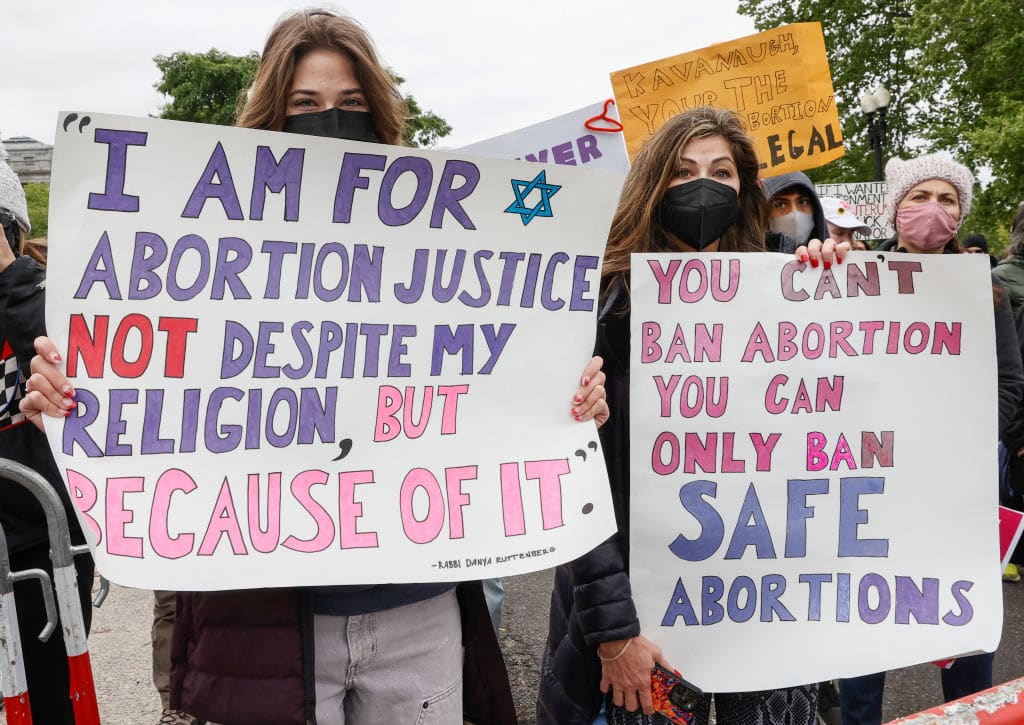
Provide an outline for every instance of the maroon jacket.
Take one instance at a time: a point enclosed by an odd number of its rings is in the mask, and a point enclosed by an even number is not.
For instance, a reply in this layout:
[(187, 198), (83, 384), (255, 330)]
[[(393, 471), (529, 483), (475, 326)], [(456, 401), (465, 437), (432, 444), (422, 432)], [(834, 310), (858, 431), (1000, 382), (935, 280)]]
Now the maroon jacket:
[[(311, 599), (306, 589), (262, 589), (178, 594), (172, 649), (170, 705), (198, 717), (226, 725), (315, 725), (314, 667)], [(462, 615), (464, 655), (463, 676), (464, 718), (476, 725), (517, 725), (507, 673), (488, 613), (479, 581), (461, 584), (456, 590)]]

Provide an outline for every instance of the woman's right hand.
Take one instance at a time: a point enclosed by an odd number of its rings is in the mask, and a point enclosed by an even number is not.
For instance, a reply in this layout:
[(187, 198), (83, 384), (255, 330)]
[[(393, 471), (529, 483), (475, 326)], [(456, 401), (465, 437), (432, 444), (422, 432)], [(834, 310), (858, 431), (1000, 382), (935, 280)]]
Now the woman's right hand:
[(26, 382), (26, 394), (20, 402), (19, 409), (38, 429), (43, 430), (42, 414), (58, 417), (66, 417), (75, 406), (74, 395), (74, 388), (57, 366), (61, 361), (61, 356), (52, 340), (47, 337), (38, 337), (34, 342), (36, 353), (30, 364), (31, 375)]
[[(651, 689), (651, 675), (655, 662), (671, 670), (672, 668), (664, 658), (659, 647), (641, 635), (629, 640), (620, 640), (601, 643), (598, 648), (599, 657), (602, 658), (602, 677), (600, 687), (603, 694), (612, 689), (614, 705), (632, 711), (641, 708), (646, 716), (654, 713)], [(628, 642), (630, 647), (620, 656), (610, 661), (607, 660), (622, 652)]]

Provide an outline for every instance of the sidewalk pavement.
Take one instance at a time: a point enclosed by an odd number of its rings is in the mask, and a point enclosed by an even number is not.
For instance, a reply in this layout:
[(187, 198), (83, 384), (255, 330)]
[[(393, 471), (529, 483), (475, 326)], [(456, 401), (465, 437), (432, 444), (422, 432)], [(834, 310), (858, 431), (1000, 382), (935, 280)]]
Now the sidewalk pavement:
[[(150, 633), (153, 600), (151, 591), (111, 586), (109, 596), (101, 608), (95, 610), (89, 645), (102, 725), (156, 725), (160, 712), (159, 699), (151, 681), (151, 656)], [(535, 722), (534, 705), (542, 650), (546, 631), (552, 572), (547, 571), (505, 579), (506, 603), (501, 639), (521, 725), (531, 725)], [(929, 663), (893, 671), (887, 680), (884, 717), (886, 722), (942, 703), (938, 669)], [(1003, 585), (1005, 615), (1002, 642), (996, 657), (994, 682), (999, 683), (1024, 675), (1024, 583)], [(6, 725), (6, 719), (0, 715), (0, 725)]]

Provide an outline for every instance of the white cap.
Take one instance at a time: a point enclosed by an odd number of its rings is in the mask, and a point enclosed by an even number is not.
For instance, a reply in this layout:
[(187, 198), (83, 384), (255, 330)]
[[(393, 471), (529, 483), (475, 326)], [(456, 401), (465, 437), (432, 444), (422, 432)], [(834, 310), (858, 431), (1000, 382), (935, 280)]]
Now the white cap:
[(866, 236), (871, 234), (871, 228), (854, 215), (851, 204), (844, 199), (824, 196), (820, 198), (825, 218), (830, 223), (839, 227), (852, 230)]

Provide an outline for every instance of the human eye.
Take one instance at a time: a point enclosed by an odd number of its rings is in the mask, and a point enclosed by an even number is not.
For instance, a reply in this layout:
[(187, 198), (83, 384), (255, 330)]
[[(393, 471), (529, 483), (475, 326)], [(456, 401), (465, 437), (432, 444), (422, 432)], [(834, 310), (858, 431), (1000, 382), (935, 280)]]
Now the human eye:
[(732, 170), (726, 167), (722, 167), (714, 170), (712, 175), (717, 178), (732, 178)]
[(686, 168), (682, 168), (677, 171), (676, 176), (679, 178), (688, 178), (692, 175), (690, 169)]
[(364, 105), (364, 100), (360, 97), (348, 97), (342, 102), (342, 106), (347, 107), (359, 107)]

